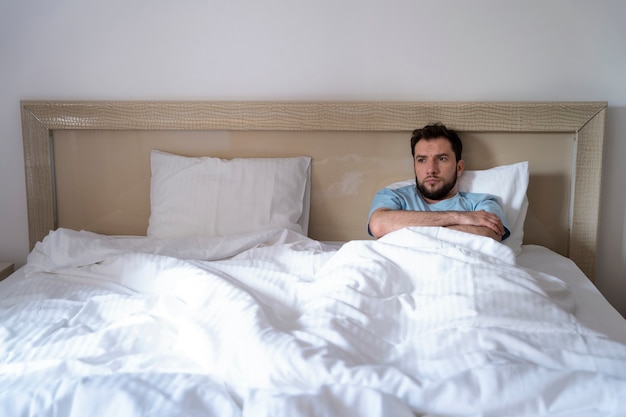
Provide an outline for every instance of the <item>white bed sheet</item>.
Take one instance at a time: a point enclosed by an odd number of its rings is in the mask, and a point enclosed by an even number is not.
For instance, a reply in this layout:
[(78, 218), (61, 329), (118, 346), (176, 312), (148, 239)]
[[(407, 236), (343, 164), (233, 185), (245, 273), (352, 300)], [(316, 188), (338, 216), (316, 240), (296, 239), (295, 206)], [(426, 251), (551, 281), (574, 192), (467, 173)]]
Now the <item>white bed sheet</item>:
[(572, 263), (540, 248), (527, 247), (516, 262), (568, 275), (568, 281), (514, 266), (516, 259), (511, 249), (490, 240), (448, 230), (415, 228), (396, 232), (379, 241), (351, 241), (337, 250), (288, 231), (271, 231), (236, 239), (159, 241), (140, 238), (113, 238), (61, 230), (54, 233), (30, 255), (28, 265), (0, 284), (0, 415), (100, 415), (331, 416), (488, 415), (617, 416), (626, 408), (626, 346), (618, 339), (624, 323), (580, 272), (572, 274)]

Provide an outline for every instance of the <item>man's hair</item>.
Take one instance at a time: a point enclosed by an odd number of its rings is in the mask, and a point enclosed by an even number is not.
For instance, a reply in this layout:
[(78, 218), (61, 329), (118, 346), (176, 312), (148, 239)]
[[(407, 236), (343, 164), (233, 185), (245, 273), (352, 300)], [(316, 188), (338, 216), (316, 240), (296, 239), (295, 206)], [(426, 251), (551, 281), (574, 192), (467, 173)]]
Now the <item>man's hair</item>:
[(457, 162), (462, 159), (462, 142), (456, 131), (449, 129), (444, 125), (440, 123), (436, 123), (434, 124), (427, 125), (422, 128), (414, 130), (411, 139), (411, 152), (413, 157), (415, 157), (415, 146), (417, 142), (423, 139), (426, 140), (430, 140), (442, 137), (447, 139), (451, 144)]

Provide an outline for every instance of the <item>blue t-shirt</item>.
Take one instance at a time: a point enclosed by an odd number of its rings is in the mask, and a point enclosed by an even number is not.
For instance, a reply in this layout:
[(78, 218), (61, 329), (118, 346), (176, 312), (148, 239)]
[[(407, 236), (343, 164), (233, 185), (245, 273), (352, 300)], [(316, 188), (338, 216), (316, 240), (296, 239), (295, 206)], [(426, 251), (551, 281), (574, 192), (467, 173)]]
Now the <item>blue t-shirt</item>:
[(505, 220), (502, 209), (496, 197), (490, 194), (459, 192), (451, 198), (445, 199), (433, 204), (429, 204), (423, 200), (417, 191), (415, 185), (408, 185), (393, 189), (389, 188), (384, 188), (377, 192), (372, 202), (368, 218), (368, 232), (371, 236), (369, 229), (369, 218), (374, 211), (379, 208), (386, 208), (394, 210), (435, 211), (478, 211), (483, 210), (497, 215), (503, 223), (505, 228), (505, 233), (502, 240), (508, 238), (510, 232)]

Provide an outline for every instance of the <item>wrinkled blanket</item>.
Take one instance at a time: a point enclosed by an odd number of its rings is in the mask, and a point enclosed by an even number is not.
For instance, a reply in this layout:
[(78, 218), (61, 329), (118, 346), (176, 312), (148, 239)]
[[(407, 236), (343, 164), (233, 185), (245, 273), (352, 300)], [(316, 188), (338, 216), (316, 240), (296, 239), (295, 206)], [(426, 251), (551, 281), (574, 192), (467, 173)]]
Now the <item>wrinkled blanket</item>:
[(506, 246), (486, 238), (442, 228), (406, 228), (376, 241), (351, 241), (338, 249), (283, 229), (222, 238), (153, 239), (142, 237), (113, 237), (62, 229), (52, 232), (30, 253), (24, 279), (0, 281), (0, 415), (52, 416), (388, 416), (617, 416), (626, 414), (626, 346), (582, 326), (572, 313), (576, 306), (567, 285), (558, 278), (516, 266), (514, 253)]

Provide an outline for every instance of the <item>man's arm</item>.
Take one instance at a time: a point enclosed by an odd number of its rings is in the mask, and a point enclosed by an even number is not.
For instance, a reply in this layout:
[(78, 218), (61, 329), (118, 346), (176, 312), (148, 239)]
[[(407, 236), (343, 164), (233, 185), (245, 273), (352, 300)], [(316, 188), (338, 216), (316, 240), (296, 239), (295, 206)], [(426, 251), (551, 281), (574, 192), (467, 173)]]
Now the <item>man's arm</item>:
[(434, 226), (449, 227), (466, 232), (491, 237), (500, 242), (505, 231), (502, 222), (498, 216), (492, 213), (481, 210), (477, 211), (464, 212), (456, 211), (427, 211), (393, 210), (386, 208), (379, 208), (372, 213), (369, 224), (369, 229), (372, 235), (378, 239), (386, 234), (399, 229), (410, 226)]

